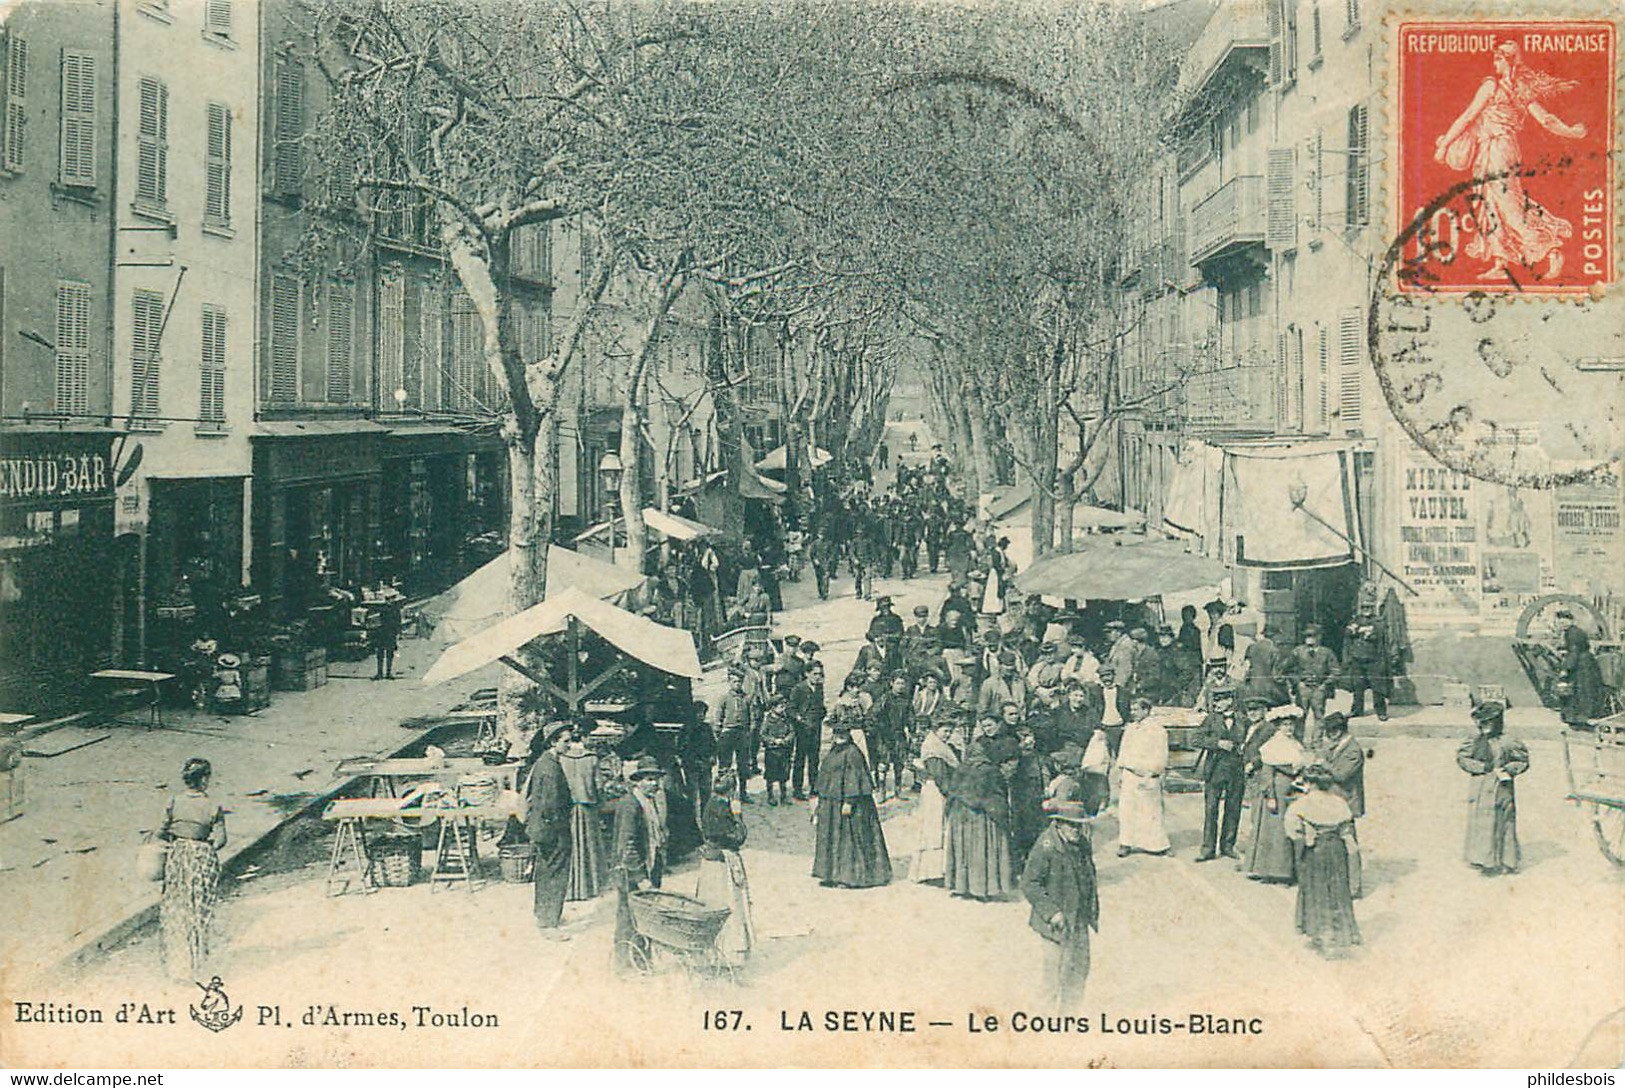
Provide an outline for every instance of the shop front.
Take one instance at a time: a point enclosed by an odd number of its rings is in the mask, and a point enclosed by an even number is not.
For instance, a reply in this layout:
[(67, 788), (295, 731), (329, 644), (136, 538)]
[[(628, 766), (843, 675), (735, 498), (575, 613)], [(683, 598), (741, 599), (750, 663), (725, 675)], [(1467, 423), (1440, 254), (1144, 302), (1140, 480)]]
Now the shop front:
[(236, 647), (241, 641), (238, 630), (257, 609), (258, 599), (243, 586), (245, 475), (188, 478), (148, 477), (150, 499), (146, 545), (147, 659), (167, 669), (185, 658), (194, 639), (212, 638)]
[(108, 666), (114, 659), (118, 588), (112, 545), (114, 481), (111, 430), (0, 431), (0, 710), (41, 715), (69, 705), (89, 673)]
[(380, 512), (385, 428), (363, 421), (328, 422), (324, 421), (262, 423), (254, 439), (253, 584), (276, 616), (288, 620), (306, 619), (313, 610), (329, 611), (336, 594), (354, 594), (377, 578), (376, 559), (381, 550)]
[(479, 547), (479, 541), (490, 536), (494, 544), (503, 541), (506, 522), (505, 454), (496, 436), (473, 435), (453, 427), (404, 425), (393, 427), (386, 441), (382, 471), (382, 550), (375, 561), (382, 576), (400, 580), (407, 597), (427, 596), (446, 588), (468, 572), (489, 549)]

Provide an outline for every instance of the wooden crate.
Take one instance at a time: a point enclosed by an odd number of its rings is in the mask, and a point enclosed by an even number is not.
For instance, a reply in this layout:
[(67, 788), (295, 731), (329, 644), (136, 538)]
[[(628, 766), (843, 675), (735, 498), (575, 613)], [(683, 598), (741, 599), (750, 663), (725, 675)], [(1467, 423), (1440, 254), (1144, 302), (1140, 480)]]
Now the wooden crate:
[(307, 691), (325, 685), (327, 678), (326, 651), (318, 647), (290, 653), (278, 653), (274, 659), (274, 685), (277, 690), (296, 691)]

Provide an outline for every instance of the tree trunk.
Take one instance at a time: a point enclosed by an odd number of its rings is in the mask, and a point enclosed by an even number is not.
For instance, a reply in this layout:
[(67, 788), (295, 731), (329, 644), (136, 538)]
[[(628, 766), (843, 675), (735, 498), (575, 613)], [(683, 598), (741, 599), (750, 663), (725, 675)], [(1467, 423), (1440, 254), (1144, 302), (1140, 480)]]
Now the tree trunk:
[(619, 503), (626, 530), (626, 547), (615, 552), (616, 564), (639, 572), (643, 571), (647, 542), (647, 530), (642, 511), (642, 440), (640, 432), (640, 390), (643, 384), (643, 375), (639, 368), (629, 368), (627, 388), (624, 392), (620, 425), (620, 454), (623, 470), (619, 485)]
[(972, 383), (966, 382), (964, 388), (964, 402), (972, 448), (972, 460), (975, 467), (974, 479), (977, 490), (969, 498), (974, 504), (981, 494), (990, 491), (997, 481), (997, 473), (993, 458), (990, 432), (980, 391)]
[(1058, 497), (1056, 516), (1056, 549), (1063, 553), (1069, 553), (1075, 549), (1075, 538), (1076, 472), (1064, 472), (1057, 475), (1057, 491)]

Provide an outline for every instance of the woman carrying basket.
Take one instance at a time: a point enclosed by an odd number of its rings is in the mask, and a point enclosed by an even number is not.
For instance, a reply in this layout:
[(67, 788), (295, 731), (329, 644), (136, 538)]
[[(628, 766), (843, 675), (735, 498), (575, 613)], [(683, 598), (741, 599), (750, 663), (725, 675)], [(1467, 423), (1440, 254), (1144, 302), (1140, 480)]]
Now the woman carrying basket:
[(746, 840), (747, 833), (740, 803), (734, 795), (735, 784), (731, 770), (718, 777), (717, 790), (708, 800), (702, 812), (701, 827), (704, 842), (695, 898), (709, 906), (728, 909), (731, 913), (717, 938), (716, 947), (731, 966), (738, 966), (748, 959), (754, 942), (754, 933), (747, 875), (739, 850)]

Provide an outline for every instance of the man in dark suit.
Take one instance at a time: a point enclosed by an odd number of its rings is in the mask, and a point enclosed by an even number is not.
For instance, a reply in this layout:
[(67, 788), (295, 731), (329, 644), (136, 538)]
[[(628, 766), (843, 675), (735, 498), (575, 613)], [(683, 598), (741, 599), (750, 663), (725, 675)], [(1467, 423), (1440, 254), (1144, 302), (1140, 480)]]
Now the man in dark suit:
[(666, 860), (665, 820), (661, 808), (660, 786), (664, 773), (653, 757), (643, 756), (629, 773), (631, 791), (612, 802), (613, 820), (612, 843), (609, 855), (611, 876), (618, 893), (618, 902), (614, 949), (617, 965), (626, 966), (634, 964), (637, 954), (634, 947), (647, 956), (647, 942), (637, 932), (630, 908), (630, 894), (646, 883), (655, 889), (661, 886)]
[(1235, 848), (1245, 784), (1245, 762), (1241, 753), (1246, 741), (1247, 723), (1235, 712), (1235, 690), (1226, 685), (1213, 691), (1214, 708), (1206, 717), (1194, 741), (1204, 752), (1204, 818), (1202, 847), (1196, 862), (1212, 861), (1221, 851), (1227, 857), (1240, 858)]
[(570, 829), (572, 798), (559, 758), (575, 736), (570, 721), (558, 720), (548, 724), (541, 733), (541, 742), (545, 747), (532, 766), (526, 786), (526, 834), (534, 848), (534, 915), (538, 926), (545, 931), (558, 929), (568, 888), (572, 849)]
[(1363, 893), (1362, 867), (1357, 835), (1357, 820), (1365, 814), (1364, 773), (1365, 753), (1361, 746), (1350, 734), (1347, 717), (1339, 712), (1327, 713), (1322, 723), (1318, 753), (1333, 778), (1333, 791), (1347, 802), (1355, 820), (1356, 834), (1349, 850), (1350, 894), (1358, 899)]

